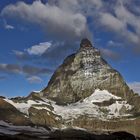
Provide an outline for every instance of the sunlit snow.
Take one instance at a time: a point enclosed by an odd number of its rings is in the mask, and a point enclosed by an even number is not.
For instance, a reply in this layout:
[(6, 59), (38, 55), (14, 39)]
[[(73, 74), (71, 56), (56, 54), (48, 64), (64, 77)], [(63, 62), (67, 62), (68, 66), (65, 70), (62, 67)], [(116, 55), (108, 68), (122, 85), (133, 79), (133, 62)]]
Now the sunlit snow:
[[(50, 111), (52, 111), (54, 114), (59, 115), (65, 120), (68, 120), (75, 119), (83, 115), (89, 115), (87, 116), (93, 118), (106, 119), (117, 118), (121, 116), (126, 116), (130, 114), (123, 113), (122, 114), (121, 109), (125, 107), (127, 111), (128, 110), (129, 110), (133, 107), (126, 102), (127, 101), (121, 100), (121, 97), (116, 96), (110, 93), (106, 90), (102, 90), (96, 89), (94, 93), (90, 96), (81, 101), (63, 106), (62, 105), (58, 105), (53, 101), (43, 98), (41, 99), (45, 101), (38, 101), (28, 100), (27, 102), (17, 103), (14, 102), (10, 100), (6, 99), (5, 100), (17, 108), (19, 111), (24, 113), (28, 115), (28, 109), (33, 106), (35, 108), (39, 110), (44, 109)], [(110, 101), (110, 99), (114, 99), (116, 101), (110, 105), (106, 106), (99, 106), (95, 103), (101, 103), (105, 101)], [(47, 106), (53, 107), (55, 109), (51, 110), (50, 110)], [(46, 106), (41, 106), (42, 105), (48, 105)], [(39, 106), (37, 106), (38, 104)]]

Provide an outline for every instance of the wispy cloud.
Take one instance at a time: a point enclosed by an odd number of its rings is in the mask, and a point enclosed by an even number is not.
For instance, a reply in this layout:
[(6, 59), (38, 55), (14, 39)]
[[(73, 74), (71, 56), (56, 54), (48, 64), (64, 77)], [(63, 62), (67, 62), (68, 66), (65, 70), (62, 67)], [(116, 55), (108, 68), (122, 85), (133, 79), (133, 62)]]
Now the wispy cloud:
[(34, 45), (26, 49), (21, 50), (23, 51), (15, 50), (12, 51), (15, 56), (17, 59), (18, 60), (26, 61), (30, 61), (31, 62), (32, 60), (36, 60), (36, 59), (38, 60), (42, 58), (41, 56), (47, 52), (49, 48), (53, 47), (52, 46), (52, 43), (50, 42), (42, 42), (44, 43), (40, 43), (36, 45)]
[(15, 55), (18, 60), (29, 60), (30, 58), (30, 57), (25, 51), (13, 50), (13, 54)]
[(32, 75), (36, 75), (49, 74), (52, 72), (50, 69), (38, 67), (34, 66), (28, 65), (21, 66), (17, 64), (0, 64), (0, 71), (4, 73), (8, 73), (19, 74), (30, 75), (28, 76)]
[(18, 74), (22, 72), (22, 70), (20, 66), (16, 64), (0, 64), (0, 71), (6, 73), (17, 73), (15, 74), (19, 73)]
[(3, 24), (5, 29), (9, 30), (13, 30), (15, 27), (9, 24), (8, 25), (6, 20), (3, 20)]
[(52, 70), (45, 68), (37, 67), (28, 65), (24, 65), (22, 68), (22, 72), (28, 75), (38, 75), (49, 74), (53, 71)]
[(4, 80), (8, 77), (5, 76), (0, 76), (0, 80)]
[(43, 81), (40, 77), (36, 76), (30, 76), (32, 77), (28, 77), (27, 79), (31, 84), (35, 84), (33, 83), (37, 84), (43, 82)]
[(140, 82), (131, 82), (133, 83), (128, 83), (129, 87), (134, 90), (135, 93), (139, 93), (140, 95)]
[(124, 1), (120, 0), (114, 1), (115, 0), (110, 1), (98, 0), (77, 0), (73, 1), (67, 0), (69, 1), (61, 0), (48, 0), (47, 4), (40, 1), (35, 1), (34, 0), (32, 4), (28, 4), (24, 2), (19, 2), (15, 4), (11, 4), (7, 6), (2, 10), (1, 15), (4, 17), (12, 17), (19, 18), (26, 21), (31, 23), (36, 24), (42, 27), (44, 31), (47, 31), (47, 35), (53, 36), (55, 39), (69, 40), (69, 39), (73, 40), (88, 36), (89, 37), (94, 34), (89, 30), (89, 26), (88, 17), (93, 20), (89, 23), (94, 25), (91, 25), (96, 28), (97, 26), (102, 28), (104, 30), (109, 30), (115, 34), (119, 39), (125, 38), (126, 42), (134, 43), (138, 48), (140, 45), (140, 39), (139, 41), (140, 33), (140, 13), (138, 9), (139, 5), (136, 0), (132, 1), (132, 0), (129, 1), (125, 0)]
[(6, 24), (8, 25), (5, 25), (5, 29), (11, 30), (14, 29), (14, 26), (10, 25)]
[(113, 47), (114, 48), (123, 47), (123, 44), (118, 42), (112, 41), (114, 40), (109, 40), (107, 43), (107, 47)]
[(26, 49), (23, 49), (23, 51), (15, 50), (13, 50), (13, 53), (17, 59), (17, 60), (21, 61), (21, 60), (28, 63), (32, 63), (41, 65), (41, 64), (46, 66), (47, 64), (54, 68), (55, 68), (62, 62), (64, 58), (72, 53), (73, 53), (79, 48), (79, 44), (78, 42), (78, 46), (76, 42), (58, 41), (52, 41), (48, 42), (45, 42), (37, 44), (39, 45), (34, 45)]
[[(37, 45), (32, 46), (32, 47), (27, 49), (26, 51), (31, 55), (39, 55), (39, 56), (46, 52), (48, 48), (50, 48), (52, 44), (49, 42), (43, 42), (45, 43), (41, 43)], [(21, 53), (21, 55), (22, 55), (22, 54)]]
[[(139, 14), (134, 14), (136, 13), (132, 12), (133, 6), (137, 7), (136, 6), (135, 4), (136, 0), (134, 1), (130, 1), (129, 3), (124, 0), (125, 1), (117, 0), (113, 5), (111, 12), (110, 13), (109, 8), (105, 11), (107, 12), (100, 12), (99, 15), (99, 22), (104, 28), (104, 26), (111, 31), (113, 31), (119, 37), (123, 37), (128, 42), (134, 43), (135, 45), (139, 45), (140, 43), (139, 37), (140, 35), (140, 25), (138, 24), (140, 21)], [(127, 7), (130, 7), (131, 4), (131, 9), (129, 8)]]
[(18, 3), (14, 5), (12, 4), (5, 7), (2, 11), (1, 15), (3, 16), (7, 16), (18, 17), (31, 23), (34, 23), (40, 26), (49, 33), (53, 36), (61, 39), (62, 38), (68, 39), (72, 38), (76, 38), (81, 37), (81, 35), (88, 33), (87, 25), (86, 22), (87, 22), (85, 16), (84, 17), (81, 13), (77, 13), (70, 11), (67, 10), (57, 6), (58, 5), (53, 5), (47, 4), (49, 3), (44, 4), (40, 1), (35, 1), (31, 4), (27, 4), (23, 2), (18, 2)]
[[(27, 4), (26, 2), (20, 2), (13, 4), (8, 5), (2, 10), (1, 15), (5, 18), (10, 17), (17, 18), (21, 19), (30, 23), (39, 25), (47, 34), (47, 36), (52, 37), (52, 39), (59, 43), (66, 41), (65, 45), (56, 45), (54, 43), (46, 42), (34, 45), (27, 49), (22, 51), (15, 50), (14, 53), (18, 59), (23, 60), (32, 60), (33, 56), (34, 58), (38, 57), (38, 61), (43, 58), (47, 58), (46, 62), (50, 59), (53, 63), (59, 59), (59, 63), (61, 61), (58, 57), (64, 58), (68, 54), (67, 50), (74, 48), (74, 44), (76, 40), (78, 40), (83, 37), (89, 37), (95, 34), (90, 31), (90, 27), (99, 29), (99, 28), (108, 32), (108, 30), (113, 33), (113, 37), (115, 36), (119, 41), (117, 42), (125, 42), (131, 46), (135, 46), (131, 49), (137, 50), (134, 52), (140, 52), (140, 24), (139, 26), (140, 20), (140, 13), (138, 9), (137, 11), (139, 5), (135, 4), (137, 0), (131, 1), (124, 0), (124, 1), (120, 0), (116, 1), (114, 0), (110, 1), (98, 0), (76, 0), (72, 1), (68, 0), (48, 0), (47, 4), (40, 1), (35, 1), (31, 4)], [(117, 53), (117, 49), (113, 49), (110, 47), (122, 47), (122, 44), (109, 40), (107, 44), (108, 48), (104, 48), (100, 50), (105, 57), (109, 57), (111, 59), (116, 60), (120, 59), (120, 55)], [(90, 16), (90, 23), (88, 20)]]
[(103, 49), (100, 49), (102, 55), (106, 58), (110, 58), (112, 60), (118, 60), (122, 57), (117, 53), (116, 52), (109, 50), (111, 49), (107, 49), (101, 48)]

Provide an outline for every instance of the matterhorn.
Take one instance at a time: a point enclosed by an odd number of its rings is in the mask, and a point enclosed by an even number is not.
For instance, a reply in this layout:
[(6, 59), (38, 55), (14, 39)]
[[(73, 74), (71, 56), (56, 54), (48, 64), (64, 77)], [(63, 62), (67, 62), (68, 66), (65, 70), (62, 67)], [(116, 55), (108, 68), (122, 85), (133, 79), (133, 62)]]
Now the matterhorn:
[(130, 89), (125, 81), (119, 72), (111, 67), (107, 62), (102, 56), (99, 49), (92, 45), (92, 43), (87, 39), (82, 39), (78, 50), (73, 54), (67, 57), (64, 61), (55, 71), (50, 80), (48, 84), (45, 88), (38, 92), (32, 92), (29, 96), (25, 97), (20, 97), (9, 99), (4, 98), (0, 98), (0, 111), (3, 115), (0, 116), (0, 119), (7, 124), (12, 123), (12, 125), (17, 126), (25, 125), (26, 126), (38, 126), (42, 127), (43, 133), (45, 133), (43, 128), (47, 126), (49, 132), (50, 131), (55, 128), (55, 130), (70, 129), (78, 129), (83, 130), (89, 133), (100, 134), (105, 134), (109, 136), (112, 133), (120, 132), (121, 131), (133, 134), (136, 137), (140, 137), (140, 96), (136, 94)]

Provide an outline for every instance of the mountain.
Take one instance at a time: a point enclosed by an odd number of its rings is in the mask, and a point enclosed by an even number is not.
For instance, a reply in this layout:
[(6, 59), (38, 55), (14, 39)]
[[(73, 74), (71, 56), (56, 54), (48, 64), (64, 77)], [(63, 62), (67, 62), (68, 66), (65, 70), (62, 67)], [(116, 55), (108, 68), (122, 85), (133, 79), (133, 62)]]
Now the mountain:
[(0, 98), (0, 111), (3, 115), (0, 119), (6, 123), (11, 123), (15, 125), (38, 126), (47, 128), (48, 133), (56, 130), (56, 127), (59, 133), (63, 129), (81, 129), (90, 133), (93, 132), (96, 134), (113, 134), (113, 132), (124, 131), (131, 133), (136, 136), (140, 137), (140, 96), (132, 91), (128, 86), (123, 78), (119, 72), (114, 69), (105, 61), (101, 55), (99, 50), (93, 46), (88, 39), (83, 39), (77, 52), (67, 57), (62, 64), (56, 70), (52, 76), (49, 82), (47, 87), (42, 90), (38, 92), (32, 92), (28, 97), (20, 98), (20, 97), (9, 99), (4, 98)]
[(129, 101), (131, 97), (133, 92), (131, 91), (123, 79), (119, 72), (118, 72), (111, 67), (102, 57), (99, 50), (92, 46), (92, 45), (88, 39), (83, 39), (80, 44), (80, 48), (77, 52), (77, 53), (71, 55), (66, 58), (61, 66), (56, 70), (51, 79), (48, 85), (42, 92), (43, 92), (43, 96), (48, 96), (46, 97), (55, 101), (59, 104), (64, 104), (73, 103), (83, 99), (89, 96), (97, 89), (104, 90), (104, 89), (117, 96), (119, 96)]

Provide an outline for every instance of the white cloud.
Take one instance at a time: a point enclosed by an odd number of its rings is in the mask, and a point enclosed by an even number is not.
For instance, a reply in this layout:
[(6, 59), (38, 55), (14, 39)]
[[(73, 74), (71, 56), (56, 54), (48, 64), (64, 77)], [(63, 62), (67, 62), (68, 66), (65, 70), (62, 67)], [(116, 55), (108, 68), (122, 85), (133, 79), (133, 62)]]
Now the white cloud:
[(28, 77), (27, 79), (30, 83), (34, 84), (32, 83), (41, 83), (43, 81), (40, 77), (36, 76), (30, 76), (32, 77)]
[(45, 42), (43, 43), (38, 44), (40, 45), (35, 45), (30, 48), (29, 47), (26, 51), (31, 55), (39, 55), (39, 56), (46, 52), (47, 49), (51, 47), (52, 44), (49, 42)]
[(6, 24), (8, 25), (5, 25), (5, 29), (6, 29), (10, 30), (11, 28), (11, 30), (14, 29), (14, 26), (10, 25)]
[(109, 13), (100, 13), (100, 23), (105, 26), (106, 26), (111, 29), (115, 31), (120, 32), (120, 30), (121, 30), (125, 27), (124, 23), (120, 20), (116, 18), (116, 17)]
[[(116, 5), (115, 9), (115, 13), (117, 18), (118, 19), (125, 25), (123, 31), (126, 31), (124, 32), (125, 36), (127, 36), (128, 39), (135, 43), (140, 43), (139, 37), (140, 35), (140, 17), (136, 15), (129, 10), (128, 10), (126, 6), (121, 1), (121, 4)], [(131, 29), (129, 29), (128, 25), (132, 27), (134, 31), (131, 31)], [(131, 4), (132, 6), (132, 3), (128, 3)]]
[(93, 20), (96, 20), (97, 18), (96, 24), (97, 26), (101, 26), (103, 30), (104, 29), (108, 29), (116, 34), (116, 37), (119, 37), (121, 40), (123, 37), (123, 42), (124, 40), (128, 43), (132, 43), (137, 46), (139, 47), (140, 43), (140, 22), (140, 12), (134, 12), (136, 8), (137, 8), (140, 6), (138, 3), (136, 6), (135, 2), (137, 1), (118, 0), (118, 1), (109, 2), (105, 1), (107, 2), (104, 1), (104, 5), (103, 2), (100, 10), (95, 11), (93, 15)]
[(120, 59), (120, 55), (117, 53), (112, 51), (112, 50), (101, 48), (103, 49), (100, 49), (101, 52), (104, 57), (110, 58), (116, 60)]
[(107, 44), (109, 45), (107, 46), (114, 46), (115, 44), (115, 42), (111, 40), (109, 40)]
[(135, 91), (133, 92), (139, 93), (140, 95), (140, 82), (131, 82), (133, 83), (128, 83), (129, 87)]
[(22, 72), (21, 71), (21, 67), (19, 65), (15, 64), (0, 64), (0, 71), (3, 72), (12, 73), (16, 73), (21, 74)]
[(13, 30), (15, 27), (9, 24), (8, 25), (6, 20), (3, 20), (4, 28), (8, 30)]
[(123, 47), (122, 43), (113, 41), (114, 40), (109, 40), (107, 43), (107, 47)]
[(5, 7), (2, 11), (1, 15), (6, 16), (18, 17), (29, 22), (37, 24), (41, 26), (45, 30), (52, 35), (57, 37), (58, 38), (64, 37), (66, 38), (70, 37), (73, 38), (80, 37), (83, 33), (86, 34), (87, 30), (86, 21), (86, 17), (84, 16), (80, 13), (74, 13), (73, 11), (69, 11), (65, 9), (63, 9), (55, 5), (51, 5), (47, 3), (45, 4), (44, 4), (40, 1), (35, 1), (31, 4), (27, 4), (23, 2), (18, 2), (18, 3), (14, 5), (12, 4)]
[[(139, 5), (135, 4), (135, 1), (121, 0), (115, 1), (109, 2), (111, 1), (97, 0), (47, 0), (49, 1), (45, 4), (40, 1), (35, 1), (31, 4), (27, 4), (24, 2), (17, 2), (19, 3), (9, 5), (4, 8), (1, 13), (2, 16), (6, 17), (6, 16), (19, 18), (26, 21), (40, 25), (47, 34), (54, 38), (52, 39), (58, 39), (69, 40), (78, 39), (84, 37), (90, 37), (91, 34), (87, 26), (102, 27), (102, 29), (108, 29), (121, 39), (126, 40), (127, 43), (133, 43), (139, 47), (140, 41), (140, 13), (135, 10), (139, 8)], [(90, 17), (94, 20), (90, 22), (90, 26), (87, 20), (88, 17)], [(133, 27), (130, 30), (129, 26)], [(91, 25), (93, 21), (94, 25)]]
[(24, 52), (16, 50), (13, 50), (13, 54), (15, 55), (18, 60), (28, 60), (32, 58), (28, 57), (31, 55), (26, 54), (28, 53), (24, 51)]
[(98, 7), (102, 7), (103, 5), (103, 4), (102, 0), (89, 0), (93, 3), (92, 4)]
[(18, 55), (19, 56), (25, 55), (24, 54), (24, 52), (15, 50), (13, 50), (14, 54)]

